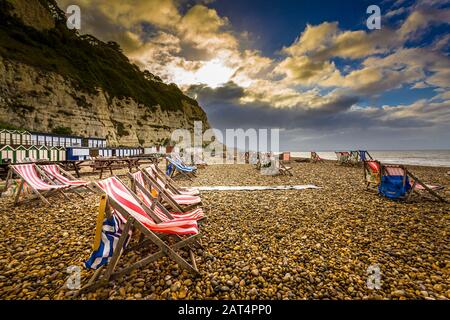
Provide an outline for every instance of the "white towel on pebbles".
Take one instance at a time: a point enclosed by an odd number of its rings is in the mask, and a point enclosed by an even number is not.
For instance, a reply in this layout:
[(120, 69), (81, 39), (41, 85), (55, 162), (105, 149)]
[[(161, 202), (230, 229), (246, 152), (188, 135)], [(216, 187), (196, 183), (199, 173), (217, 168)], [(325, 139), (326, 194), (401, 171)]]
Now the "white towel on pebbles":
[(294, 186), (209, 186), (197, 187), (195, 188), (201, 191), (252, 191), (273, 190), (294, 190), (315, 189), (319, 189), (321, 188), (314, 185), (296, 185)]

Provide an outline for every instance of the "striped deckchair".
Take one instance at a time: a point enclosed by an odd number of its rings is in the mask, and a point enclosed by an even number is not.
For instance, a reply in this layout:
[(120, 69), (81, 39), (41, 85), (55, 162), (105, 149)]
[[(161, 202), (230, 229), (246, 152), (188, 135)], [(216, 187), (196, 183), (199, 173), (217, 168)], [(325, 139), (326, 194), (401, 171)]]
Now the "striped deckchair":
[(335, 153), (337, 157), (338, 164), (342, 165), (345, 164), (349, 164), (351, 154), (349, 153), (351, 152), (335, 152)]
[(128, 176), (131, 182), (131, 190), (138, 195), (145, 204), (152, 209), (157, 216), (163, 221), (186, 219), (190, 220), (194, 220), (198, 221), (203, 219), (205, 216), (202, 208), (196, 208), (190, 211), (186, 212), (169, 212), (151, 193), (146, 186), (144, 174), (140, 171), (134, 173), (128, 173)]
[(192, 178), (196, 176), (195, 174), (197, 170), (197, 168), (195, 167), (187, 166), (180, 162), (176, 160), (169, 157), (166, 157), (166, 158), (168, 162), (167, 171), (167, 175), (173, 179), (174, 179), (180, 176), (183, 176), (187, 178), (192, 181), (193, 180)]
[[(101, 221), (105, 215), (104, 223), (97, 224), (97, 231), (94, 243), (94, 251), (85, 266), (97, 269), (87, 284), (81, 289), (80, 293), (95, 289), (132, 272), (166, 256), (172, 259), (182, 267), (195, 275), (199, 275), (192, 247), (198, 246), (198, 238), (199, 234), (197, 222), (193, 220), (172, 220), (158, 223), (154, 220), (157, 219), (151, 210), (115, 176), (90, 185), (97, 192), (101, 193), (105, 202), (103, 206), (100, 202), (99, 216), (97, 222)], [(154, 252), (131, 264), (116, 271), (119, 260), (122, 256), (132, 251), (141, 254), (140, 248), (149, 248), (150, 242), (158, 247), (158, 251)], [(127, 244), (130, 234), (130, 233), (138, 230), (141, 236), (133, 246)], [(187, 249), (192, 263), (187, 262), (176, 250)], [(177, 242), (171, 246), (164, 240), (168, 234), (176, 237)], [(109, 235), (105, 233), (105, 229), (109, 231)], [(188, 236), (185, 240), (180, 236)]]
[(158, 178), (149, 167), (141, 170), (148, 186), (152, 188), (157, 191), (158, 195), (158, 199), (167, 203), (171, 208), (177, 212), (186, 212), (191, 210), (200, 205), (202, 201), (200, 197), (196, 196), (180, 194), (176, 194), (168, 187), (169, 185)]
[(168, 189), (173, 194), (183, 195), (198, 196), (200, 193), (197, 188), (193, 188), (181, 187), (177, 185), (175, 181), (168, 176), (164, 174), (164, 173), (155, 163), (146, 168), (147, 173), (153, 177), (158, 178), (158, 183)]
[(380, 185), (381, 179), (381, 163), (377, 161), (373, 160), (369, 160), (371, 161), (364, 161), (364, 174), (366, 185), (366, 189), (372, 188), (376, 188)]
[(311, 156), (310, 161), (312, 163), (323, 162), (323, 159), (315, 152), (311, 152)]
[[(21, 180), (18, 186), (14, 202), (15, 205), (38, 199), (45, 203), (46, 205), (50, 205), (50, 202), (45, 198), (52, 195), (61, 194), (68, 200), (67, 196), (61, 191), (69, 187), (66, 185), (57, 185), (51, 181), (37, 168), (35, 164), (16, 164), (14, 165), (10, 165), (10, 170), (7, 181), (11, 178), (13, 173), (17, 174)], [(25, 184), (32, 191), (33, 195), (27, 199), (20, 200), (20, 196), (24, 190)]]
[(85, 188), (92, 192), (88, 185), (90, 183), (88, 182), (77, 179), (69, 173), (61, 168), (57, 165), (39, 165), (39, 169), (40, 167), (51, 180), (56, 181), (60, 184), (68, 186), (72, 190), (81, 188)]

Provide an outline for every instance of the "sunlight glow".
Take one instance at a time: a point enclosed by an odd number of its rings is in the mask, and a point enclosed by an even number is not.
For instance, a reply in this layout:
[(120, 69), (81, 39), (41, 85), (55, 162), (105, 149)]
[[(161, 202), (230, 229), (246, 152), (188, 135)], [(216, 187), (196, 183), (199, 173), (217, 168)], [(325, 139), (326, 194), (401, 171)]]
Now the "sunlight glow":
[(175, 70), (173, 70), (174, 82), (180, 85), (205, 84), (212, 88), (216, 88), (226, 83), (231, 79), (236, 70), (227, 66), (221, 61), (217, 59), (213, 59), (204, 63), (205, 64), (195, 71), (188, 71), (184, 69), (178, 68)]

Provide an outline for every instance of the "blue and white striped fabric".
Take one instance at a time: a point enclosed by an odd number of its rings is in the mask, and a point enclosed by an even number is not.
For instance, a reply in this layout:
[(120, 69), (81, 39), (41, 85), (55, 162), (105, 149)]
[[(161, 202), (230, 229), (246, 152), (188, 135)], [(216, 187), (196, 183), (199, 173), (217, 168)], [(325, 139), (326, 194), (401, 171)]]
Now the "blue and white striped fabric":
[[(119, 219), (114, 214), (111, 220), (105, 219), (103, 224), (100, 245), (98, 249), (92, 253), (90, 258), (85, 262), (85, 267), (89, 269), (93, 269), (95, 270), (104, 265), (108, 264), (113, 255), (125, 224)], [(125, 242), (124, 247), (125, 248), (131, 238), (131, 230), (127, 239)]]
[(187, 166), (176, 160), (171, 158), (167, 157), (167, 159), (170, 163), (176, 167), (176, 169), (185, 172), (193, 172), (197, 170), (197, 167)]

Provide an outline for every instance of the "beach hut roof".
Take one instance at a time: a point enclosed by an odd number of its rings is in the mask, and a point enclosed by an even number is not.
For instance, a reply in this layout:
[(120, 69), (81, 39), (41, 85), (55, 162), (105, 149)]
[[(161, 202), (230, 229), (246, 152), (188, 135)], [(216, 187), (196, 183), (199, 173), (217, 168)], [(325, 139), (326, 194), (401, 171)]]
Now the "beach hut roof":
[(76, 138), (80, 139), (84, 137), (81, 136), (73, 135), (72, 134), (70, 135), (54, 134), (54, 133), (38, 132), (34, 131), (30, 133), (34, 135), (50, 136), (55, 137), (63, 137)]
[(47, 146), (43, 145), (42, 145), (38, 148), (39, 150), (46, 149), (44, 150), (49, 150), (49, 148)]
[(4, 146), (0, 148), (0, 152), (2, 150), (10, 149), (8, 150), (14, 150), (14, 148), (9, 145), (4, 145)]
[(27, 148), (25, 146), (21, 145), (20, 145), (15, 149), (18, 150), (27, 150)]
[(35, 149), (33, 150), (38, 150), (38, 147), (36, 145), (32, 145), (28, 148), (28, 150)]

